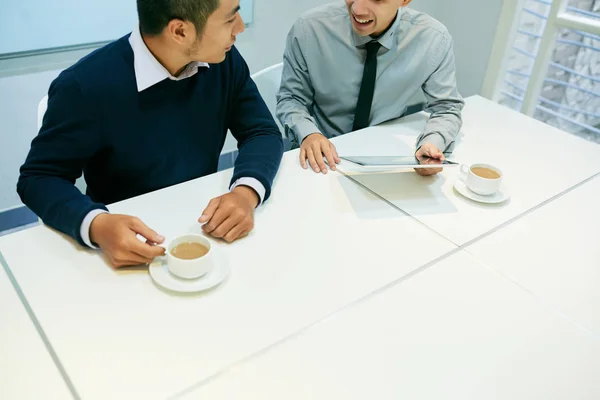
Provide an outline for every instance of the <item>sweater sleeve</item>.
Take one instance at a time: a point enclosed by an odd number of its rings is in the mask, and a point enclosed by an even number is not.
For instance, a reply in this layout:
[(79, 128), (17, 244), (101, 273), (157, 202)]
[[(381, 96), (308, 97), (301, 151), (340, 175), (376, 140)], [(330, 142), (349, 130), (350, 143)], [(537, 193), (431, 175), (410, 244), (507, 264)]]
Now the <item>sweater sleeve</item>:
[(250, 76), (246, 62), (235, 48), (231, 49), (233, 85), (233, 97), (232, 112), (229, 127), (233, 135), (237, 139), (239, 152), (236, 162), (232, 183), (241, 178), (255, 178), (265, 187), (265, 201), (269, 198), (273, 181), (279, 168), (283, 153), (283, 143), (281, 134), (270, 112), (262, 98), (254, 82)]
[(96, 154), (100, 147), (100, 138), (97, 127), (98, 121), (93, 118), (93, 107), (83, 95), (80, 86), (73, 75), (64, 71), (51, 85), (49, 91), (48, 107), (44, 117), (43, 124), (37, 136), (32, 142), (30, 151), (20, 171), (20, 176), (17, 185), (17, 190), (23, 203), (38, 215), (48, 225), (72, 237), (84, 246), (80, 231), (81, 224), (86, 214), (95, 209), (107, 209), (103, 204), (95, 203), (87, 196), (82, 194), (74, 185), (76, 179), (80, 177), (86, 162)]

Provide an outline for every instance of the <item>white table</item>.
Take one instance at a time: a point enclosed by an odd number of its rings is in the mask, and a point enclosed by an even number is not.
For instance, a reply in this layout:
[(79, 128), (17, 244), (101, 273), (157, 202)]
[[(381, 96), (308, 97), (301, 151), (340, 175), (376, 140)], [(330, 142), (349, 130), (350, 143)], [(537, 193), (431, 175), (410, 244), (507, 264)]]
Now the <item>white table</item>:
[[(453, 158), (466, 163), (484, 161), (502, 166), (514, 197), (509, 203), (491, 207), (479, 206), (458, 196), (451, 187), (457, 170), (426, 179), (412, 172), (392, 174), (357, 174), (342, 164), (341, 169), (370, 192), (338, 173), (323, 175), (300, 169), (297, 150), (286, 154), (270, 201), (256, 212), (256, 228), (250, 236), (231, 245), (215, 244), (231, 265), (234, 272), (220, 287), (203, 295), (181, 296), (157, 288), (143, 268), (114, 271), (97, 252), (80, 249), (74, 242), (43, 226), (0, 238), (0, 249), (79, 396), (84, 399), (161, 398), (184, 396), (214, 398), (374, 398), (484, 398), (521, 399), (596, 398), (600, 397), (598, 319), (594, 264), (584, 263), (571, 269), (576, 276), (566, 276), (563, 263), (579, 240), (590, 240), (582, 258), (596, 257), (594, 241), (583, 233), (555, 238), (541, 221), (559, 214), (564, 220), (578, 204), (596, 204), (596, 179), (559, 198), (555, 197), (600, 172), (600, 148), (475, 96), (467, 100), (463, 133)], [(200, 229), (196, 219), (210, 198), (227, 191), (231, 170), (112, 205), (111, 212), (135, 214), (166, 237)], [(341, 154), (411, 154), (414, 140), (425, 121), (421, 114), (335, 139)], [(549, 277), (542, 265), (509, 266), (511, 250), (524, 252), (530, 261), (544, 245), (524, 246), (522, 227), (552, 242)], [(499, 272), (478, 263), (467, 252), (472, 253)], [(583, 226), (572, 221), (564, 235)], [(590, 222), (583, 228), (592, 233), (597, 224)], [(570, 285), (563, 293), (554, 287), (562, 283)], [(34, 243), (36, 251), (21, 251)], [(540, 147), (548, 156), (530, 150)]]
[(566, 399), (593, 400), (600, 398), (600, 340), (562, 317), (533, 296), (461, 251), (430, 268), (393, 287), (319, 323), (300, 335), (274, 347), (257, 357), (234, 366), (215, 378), (200, 384), (181, 398), (187, 399), (304, 400), (356, 399), (467, 400), (562, 400)]
[[(210, 293), (196, 296), (179, 296), (161, 290), (153, 284), (146, 270), (113, 271), (97, 253), (80, 249), (71, 241), (43, 226), (0, 238), (0, 248), (79, 394), (84, 399), (161, 399), (179, 392), (305, 328), (452, 250), (456, 247), (412, 218), (403, 214), (339, 174), (317, 175), (299, 168), (297, 152), (286, 153), (270, 202), (257, 210), (255, 231), (247, 238), (231, 245), (217, 244), (218, 249), (227, 256), (233, 271), (226, 282)], [(232, 171), (220, 173), (110, 206), (112, 212), (137, 215), (150, 226), (168, 237), (189, 231), (200, 231), (196, 220), (210, 198), (226, 191)], [(35, 244), (36, 251), (21, 252), (24, 243)]]
[(6, 400), (45, 399), (68, 399), (72, 398), (68, 388), (58, 370), (11, 283), (2, 265), (0, 263), (0, 399)]
[[(458, 245), (463, 245), (496, 228), (600, 172), (600, 145), (592, 143), (549, 126), (478, 96), (467, 98), (463, 114), (464, 124), (454, 152), (450, 158), (467, 165), (480, 162), (496, 165), (503, 170), (506, 185), (513, 195), (508, 202), (498, 205), (481, 205), (464, 198), (452, 188), (459, 174), (458, 168), (450, 168), (435, 177), (424, 178), (411, 171), (398, 173), (376, 174), (357, 173), (350, 163), (343, 161), (339, 168), (360, 183)], [(339, 137), (334, 140), (340, 155), (412, 155), (416, 138), (428, 118), (423, 114), (416, 114), (408, 118)]]
[(600, 176), (590, 181), (506, 227), (470, 246), (466, 250), (530, 292), (577, 324), (591, 331), (600, 339)]

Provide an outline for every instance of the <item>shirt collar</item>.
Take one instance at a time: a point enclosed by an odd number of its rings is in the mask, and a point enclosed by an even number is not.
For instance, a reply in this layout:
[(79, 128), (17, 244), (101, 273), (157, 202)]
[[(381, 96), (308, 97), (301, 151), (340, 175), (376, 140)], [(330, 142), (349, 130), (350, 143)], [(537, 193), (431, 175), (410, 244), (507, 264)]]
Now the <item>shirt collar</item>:
[[(403, 8), (399, 8), (396, 16), (394, 21), (387, 31), (383, 35), (376, 39), (380, 44), (388, 50), (392, 49), (394, 36), (398, 30), (398, 26), (400, 25), (401, 15)], [(352, 27), (351, 28), (352, 36), (355, 47), (362, 47), (368, 43), (374, 40), (371, 36), (361, 36), (356, 33)], [(349, 16), (351, 19), (352, 17), (350, 14)], [(351, 23), (353, 21), (348, 21)]]
[(147, 47), (143, 40), (138, 25), (132, 32), (129, 39), (130, 44), (133, 51), (134, 59), (134, 69), (137, 85), (138, 93), (166, 79), (177, 80), (182, 80), (195, 75), (200, 67), (209, 67), (209, 63), (199, 62), (193, 62), (187, 65), (181, 73), (176, 77), (170, 74), (168, 70), (157, 60)]

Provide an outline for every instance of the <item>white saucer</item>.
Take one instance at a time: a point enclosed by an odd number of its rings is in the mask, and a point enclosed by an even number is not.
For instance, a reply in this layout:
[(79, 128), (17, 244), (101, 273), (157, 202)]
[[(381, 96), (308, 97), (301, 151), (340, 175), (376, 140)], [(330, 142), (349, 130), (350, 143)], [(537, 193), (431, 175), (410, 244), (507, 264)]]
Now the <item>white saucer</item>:
[(149, 266), (149, 273), (155, 283), (164, 288), (172, 291), (186, 293), (194, 293), (210, 289), (218, 285), (228, 276), (230, 269), (225, 256), (215, 254), (215, 267), (210, 271), (204, 275), (196, 279), (185, 279), (179, 278), (171, 274), (168, 269), (166, 257), (157, 257)]
[(454, 182), (454, 187), (459, 193), (465, 197), (477, 202), (485, 203), (490, 204), (495, 204), (503, 202), (510, 198), (510, 194), (505, 184), (503, 182), (499, 191), (492, 195), (486, 196), (477, 194), (468, 189), (465, 182), (459, 178)]

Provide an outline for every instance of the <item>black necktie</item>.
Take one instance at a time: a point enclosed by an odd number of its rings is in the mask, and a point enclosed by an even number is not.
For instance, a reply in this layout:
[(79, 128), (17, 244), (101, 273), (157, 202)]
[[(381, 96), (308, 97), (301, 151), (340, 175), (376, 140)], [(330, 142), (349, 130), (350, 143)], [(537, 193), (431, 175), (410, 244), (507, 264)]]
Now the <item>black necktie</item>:
[(373, 99), (377, 68), (377, 54), (381, 44), (377, 41), (372, 41), (366, 44), (367, 55), (364, 67), (362, 80), (356, 108), (353, 126), (353, 131), (365, 128), (365, 127), (369, 126), (369, 118)]

